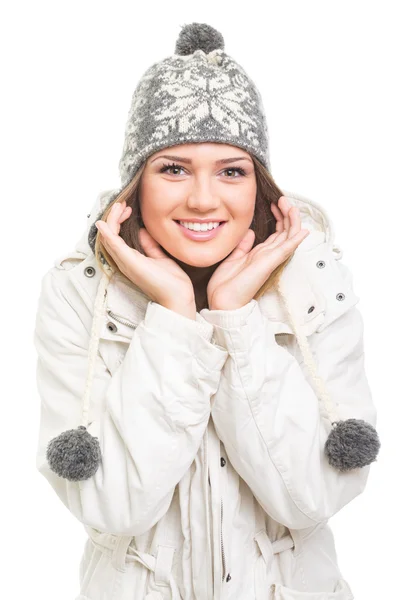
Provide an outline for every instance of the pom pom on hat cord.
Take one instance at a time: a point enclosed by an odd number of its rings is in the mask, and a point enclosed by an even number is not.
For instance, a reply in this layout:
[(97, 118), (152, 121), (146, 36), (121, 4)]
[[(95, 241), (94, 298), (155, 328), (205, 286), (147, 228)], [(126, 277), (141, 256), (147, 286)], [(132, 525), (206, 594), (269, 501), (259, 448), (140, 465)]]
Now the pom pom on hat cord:
[(337, 414), (332, 401), (323, 381), (318, 374), (315, 362), (306, 336), (298, 326), (289, 305), (288, 299), (283, 290), (281, 279), (277, 287), (284, 305), (306, 365), (312, 377), (318, 399), (324, 406), (333, 427), (326, 441), (324, 450), (330, 465), (341, 471), (347, 471), (365, 466), (375, 461), (380, 447), (380, 442), (375, 428), (365, 420), (357, 419), (340, 420)]

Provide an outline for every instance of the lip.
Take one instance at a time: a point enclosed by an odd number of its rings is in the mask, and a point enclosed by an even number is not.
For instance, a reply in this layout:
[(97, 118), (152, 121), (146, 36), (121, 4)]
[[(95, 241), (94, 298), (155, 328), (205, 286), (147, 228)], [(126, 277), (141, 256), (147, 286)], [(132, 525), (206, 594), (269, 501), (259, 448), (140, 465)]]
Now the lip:
[(174, 220), (179, 222), (194, 223), (198, 223), (202, 224), (206, 223), (207, 224), (213, 222), (217, 222), (222, 223), (220, 222), (225, 222), (225, 220), (217, 219), (216, 218), (212, 219), (200, 219), (192, 218), (189, 218), (185, 219), (176, 219)]
[(184, 235), (188, 238), (195, 241), (206, 241), (214, 238), (226, 224), (227, 221), (221, 223), (218, 227), (213, 229), (209, 231), (194, 231), (187, 228), (182, 225), (178, 222), (174, 221), (181, 230)]

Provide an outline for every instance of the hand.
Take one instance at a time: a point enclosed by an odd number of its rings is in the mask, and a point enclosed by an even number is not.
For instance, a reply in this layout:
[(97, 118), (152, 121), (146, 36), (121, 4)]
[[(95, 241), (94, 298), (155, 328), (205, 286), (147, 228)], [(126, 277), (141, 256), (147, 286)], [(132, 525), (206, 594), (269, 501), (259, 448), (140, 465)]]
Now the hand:
[[(194, 290), (190, 277), (179, 267), (175, 261), (166, 256), (159, 245), (144, 227), (140, 229), (139, 234), (140, 242), (147, 256), (128, 246), (119, 234), (121, 223), (128, 219), (133, 209), (126, 206), (126, 201), (114, 203), (106, 221), (100, 220), (96, 222), (103, 245), (120, 270), (127, 278), (144, 291), (151, 300), (192, 318), (196, 315)], [(179, 305), (180, 309), (171, 308)]]
[(298, 208), (290, 205), (285, 196), (281, 196), (278, 201), (278, 206), (271, 202), (271, 209), (276, 219), (276, 232), (270, 235), (265, 242), (259, 244), (252, 248), (255, 237), (254, 231), (249, 228), (241, 241), (229, 256), (217, 267), (209, 281), (207, 288), (208, 305), (210, 309), (229, 310), (240, 308), (252, 300), (254, 296), (275, 269), (289, 257), (310, 232), (306, 229), (301, 229), (301, 221)]

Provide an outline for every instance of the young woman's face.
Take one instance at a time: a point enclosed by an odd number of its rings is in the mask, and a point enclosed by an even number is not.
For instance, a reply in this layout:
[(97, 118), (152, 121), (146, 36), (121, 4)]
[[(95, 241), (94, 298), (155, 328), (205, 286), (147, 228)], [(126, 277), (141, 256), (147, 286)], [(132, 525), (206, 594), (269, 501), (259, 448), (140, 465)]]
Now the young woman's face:
[[(245, 151), (232, 145), (208, 142), (177, 145), (160, 150), (147, 159), (141, 182), (140, 193), (141, 213), (145, 227), (150, 234), (170, 255), (187, 264), (198, 267), (210, 266), (222, 260), (229, 255), (245, 235), (251, 224), (254, 212), (256, 196), (256, 181), (253, 162), (250, 155)], [(197, 234), (186, 230), (179, 224), (180, 220), (192, 221), (201, 220), (209, 220), (213, 222), (226, 222), (217, 228), (209, 239), (191, 239)], [(197, 237), (205, 234), (198, 232)]]

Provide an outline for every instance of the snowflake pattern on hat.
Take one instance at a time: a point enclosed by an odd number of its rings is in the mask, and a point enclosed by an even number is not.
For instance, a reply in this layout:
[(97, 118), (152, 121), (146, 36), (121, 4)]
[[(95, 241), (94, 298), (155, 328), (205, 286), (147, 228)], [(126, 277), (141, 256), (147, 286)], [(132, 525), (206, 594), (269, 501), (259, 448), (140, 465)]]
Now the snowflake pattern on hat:
[(124, 148), (119, 166), (122, 185), (126, 186), (143, 161), (149, 156), (162, 148), (179, 144), (208, 141), (231, 144), (253, 153), (269, 170), (268, 131), (261, 97), (255, 85), (242, 68), (220, 48), (207, 54), (199, 48), (193, 54), (185, 56), (175, 55), (152, 65), (142, 77), (134, 93), (125, 130)]

